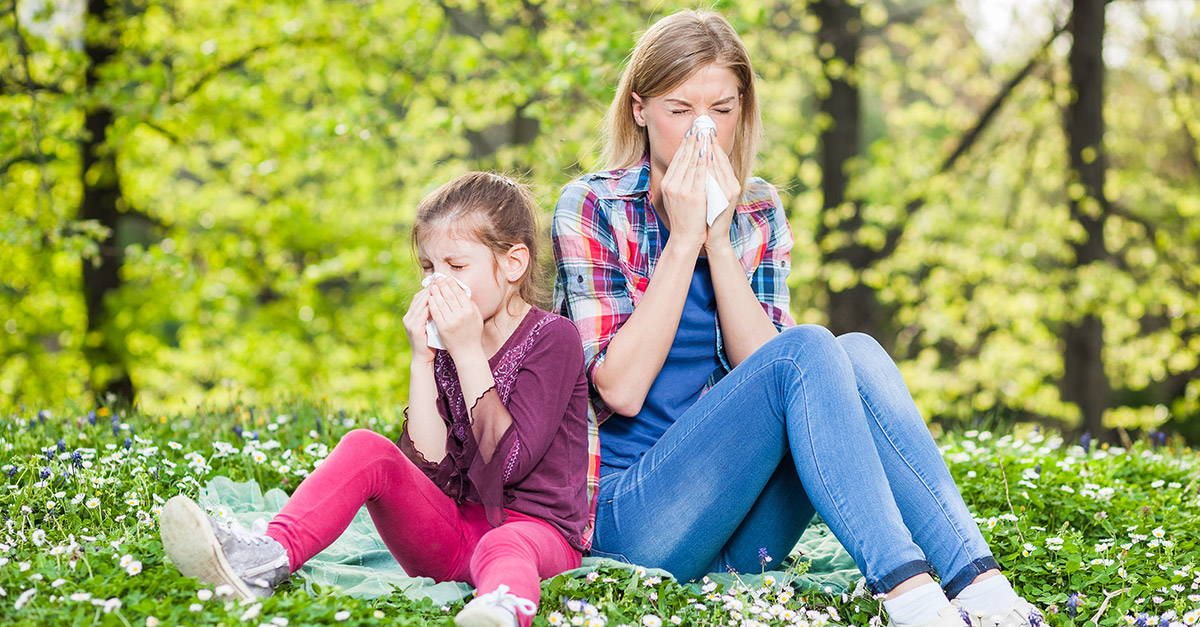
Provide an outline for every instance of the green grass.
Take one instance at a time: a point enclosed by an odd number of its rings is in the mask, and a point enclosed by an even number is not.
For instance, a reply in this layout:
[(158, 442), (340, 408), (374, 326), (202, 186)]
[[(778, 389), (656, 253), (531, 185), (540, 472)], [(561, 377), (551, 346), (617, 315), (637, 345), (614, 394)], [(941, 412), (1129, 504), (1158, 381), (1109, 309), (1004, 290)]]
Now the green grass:
[[(194, 496), (208, 479), (221, 475), (291, 491), (348, 429), (366, 426), (395, 438), (395, 421), (299, 404), (270, 410), (236, 408), (175, 416), (56, 410), (0, 417), (0, 510), (5, 518), (0, 534), (0, 616), (9, 624), (202, 625), (259, 625), (357, 624), (446, 625), (457, 608), (407, 600), (398, 593), (370, 602), (326, 590), (313, 597), (291, 582), (260, 604), (240, 604), (215, 595), (166, 564), (156, 533), (160, 504), (177, 492)], [(1190, 449), (1153, 449), (1148, 445), (1085, 452), (1054, 437), (1025, 431), (1020, 437), (968, 432), (949, 435), (941, 445), (948, 463), (993, 550), (1020, 593), (1045, 609), (1050, 625), (1085, 625), (1097, 617), (1100, 625), (1192, 625), (1200, 612), (1200, 554), (1194, 541), (1200, 528), (1198, 455)], [(794, 589), (784, 577), (743, 576), (739, 585), (686, 586), (624, 570), (604, 570), (584, 578), (559, 577), (544, 583), (542, 608), (534, 624), (650, 625), (678, 623), (696, 625), (877, 625), (886, 618), (870, 596), (831, 595)], [(793, 555), (783, 563), (791, 573), (804, 569), (804, 562)], [(1073, 619), (1068, 612), (1068, 597), (1079, 595)]]

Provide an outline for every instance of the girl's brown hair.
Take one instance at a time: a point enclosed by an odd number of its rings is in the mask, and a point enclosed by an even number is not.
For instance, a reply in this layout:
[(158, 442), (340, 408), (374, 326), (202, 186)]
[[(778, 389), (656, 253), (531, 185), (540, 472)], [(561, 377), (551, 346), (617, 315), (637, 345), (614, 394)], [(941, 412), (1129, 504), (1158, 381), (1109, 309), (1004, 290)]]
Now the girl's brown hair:
[(711, 64), (729, 68), (737, 77), (741, 102), (741, 114), (732, 151), (731, 165), (743, 189), (751, 171), (757, 152), (762, 126), (755, 86), (755, 75), (747, 49), (730, 23), (719, 12), (686, 10), (661, 19), (640, 37), (623, 74), (605, 120), (604, 159), (606, 169), (619, 169), (632, 167), (640, 163), (650, 149), (647, 130), (633, 120), (632, 93), (644, 98), (653, 97), (667, 93), (690, 78), (695, 72)]
[(418, 206), (416, 218), (412, 231), (412, 242), (415, 247), (424, 233), (435, 227), (449, 227), (458, 234), (468, 236), (486, 245), (498, 255), (506, 254), (515, 244), (524, 244), (529, 250), (529, 263), (517, 286), (517, 295), (526, 302), (537, 305), (542, 302), (543, 269), (537, 260), (539, 233), (536, 202), (528, 187), (504, 176), (486, 172), (470, 172), (445, 183), (423, 199)]

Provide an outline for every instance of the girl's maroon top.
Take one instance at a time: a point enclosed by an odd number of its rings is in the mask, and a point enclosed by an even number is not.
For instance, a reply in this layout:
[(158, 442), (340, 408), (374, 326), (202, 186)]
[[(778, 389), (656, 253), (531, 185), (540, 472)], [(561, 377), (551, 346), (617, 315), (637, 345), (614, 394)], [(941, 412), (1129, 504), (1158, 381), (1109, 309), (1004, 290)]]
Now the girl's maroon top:
[[(454, 362), (446, 350), (435, 351), (434, 370), (438, 393), (437, 407), (448, 428), (446, 456), (438, 463), (428, 462), (412, 444), (406, 422), (399, 441), (400, 448), (447, 496), (484, 505), (491, 526), (499, 526), (505, 520), (505, 508), (542, 519), (554, 526), (575, 548), (583, 551), (582, 535), (588, 518), (587, 483), (588, 446), (587, 437), (588, 388), (578, 331), (568, 319), (533, 307), (498, 351), (488, 360), (496, 383), (470, 405), (463, 396)], [(472, 417), (485, 421), (504, 411), (512, 416), (512, 423), (486, 461), (471, 429)]]

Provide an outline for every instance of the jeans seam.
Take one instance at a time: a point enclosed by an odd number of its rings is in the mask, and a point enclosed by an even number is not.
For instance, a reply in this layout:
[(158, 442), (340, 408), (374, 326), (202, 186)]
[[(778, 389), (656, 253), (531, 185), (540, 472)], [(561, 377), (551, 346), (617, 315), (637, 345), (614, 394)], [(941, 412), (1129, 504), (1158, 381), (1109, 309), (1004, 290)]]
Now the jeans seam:
[(972, 555), (972, 550), (957, 523), (946, 509), (939, 495), (931, 488), (922, 474), (917, 471), (903, 454), (899, 450), (891, 435), (883, 426), (878, 414), (860, 389), (859, 396), (864, 406), (870, 413), (873, 420), (890, 445), (907, 467), (933, 497), (933, 499), (942, 515), (954, 531), (959, 542), (973, 563), (977, 558)]
[[(829, 490), (825, 476), (821, 468), (816, 455), (813, 454), (813, 464), (821, 483), (821, 487), (825, 492), (831, 504), (843, 527), (852, 538), (861, 553), (862, 542), (857, 536), (852, 525), (848, 524), (846, 517), (840, 509), (840, 505)], [(812, 439), (811, 418), (811, 412), (808, 406), (809, 398), (806, 392), (806, 374), (795, 358), (788, 359), (796, 370), (799, 376), (799, 382), (802, 388), (805, 414), (805, 429), (811, 451), (816, 451), (816, 446)], [(794, 449), (789, 445), (789, 453), (794, 454)], [(786, 419), (785, 421), (785, 432), (789, 431)]]

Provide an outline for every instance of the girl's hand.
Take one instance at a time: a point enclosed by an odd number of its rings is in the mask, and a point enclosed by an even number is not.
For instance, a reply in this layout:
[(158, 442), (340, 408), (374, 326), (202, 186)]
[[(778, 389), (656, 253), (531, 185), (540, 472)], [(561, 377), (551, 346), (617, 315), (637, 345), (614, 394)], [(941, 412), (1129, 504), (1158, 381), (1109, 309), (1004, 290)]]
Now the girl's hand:
[[(708, 169), (707, 153), (711, 150), (712, 141), (709, 133), (690, 133), (682, 141), (661, 181), (664, 210), (668, 218), (672, 239), (680, 238), (684, 241), (699, 245), (705, 241), (707, 228), (706, 219), (707, 206), (705, 188)], [(706, 154), (701, 156), (703, 150)]]
[(429, 296), (429, 289), (421, 289), (413, 298), (408, 310), (402, 319), (411, 349), (413, 365), (423, 365), (432, 364), (435, 353), (433, 349), (428, 346), (428, 340), (426, 330), (426, 322), (430, 319)]
[(730, 204), (714, 221), (712, 225), (708, 227), (705, 248), (708, 252), (713, 252), (718, 248), (724, 246), (731, 246), (730, 233), (732, 220), (736, 210), (736, 202), (740, 196), (740, 185), (728, 157), (714, 138), (712, 142), (714, 149), (705, 152), (710, 159), (709, 173), (711, 173), (720, 186)]
[(429, 307), (431, 318), (437, 326), (438, 333), (446, 349), (457, 362), (462, 357), (472, 358), (483, 354), (482, 343), (483, 320), (478, 308), (458, 282), (448, 278), (438, 278), (429, 285)]

